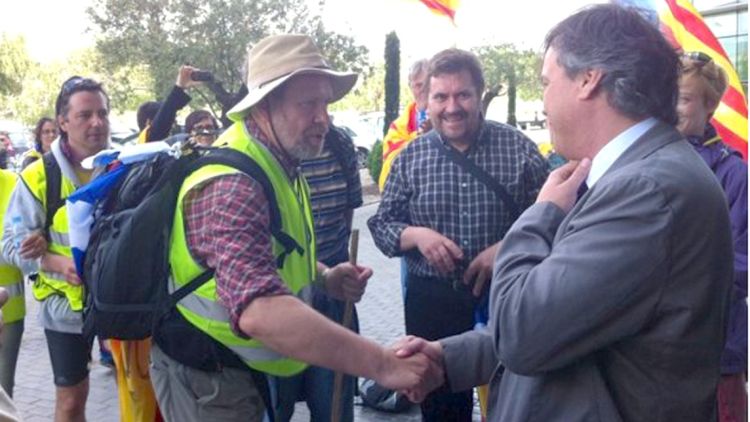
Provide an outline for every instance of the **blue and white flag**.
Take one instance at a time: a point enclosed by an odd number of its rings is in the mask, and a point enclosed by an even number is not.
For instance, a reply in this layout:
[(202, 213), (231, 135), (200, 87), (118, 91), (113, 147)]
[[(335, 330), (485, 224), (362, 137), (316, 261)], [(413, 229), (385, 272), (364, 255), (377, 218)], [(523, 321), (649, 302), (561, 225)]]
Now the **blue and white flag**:
[(106, 150), (84, 160), (82, 165), (86, 168), (104, 167), (118, 160), (121, 165), (98, 176), (94, 180), (78, 189), (66, 199), (69, 233), (69, 239), (73, 257), (79, 277), (83, 277), (83, 267), (85, 255), (90, 236), (90, 230), (94, 222), (93, 210), (97, 202), (106, 197), (109, 192), (127, 172), (134, 163), (147, 160), (159, 153), (165, 152), (174, 155), (179, 153), (179, 147), (171, 147), (163, 141), (143, 144), (131, 145), (119, 150)]

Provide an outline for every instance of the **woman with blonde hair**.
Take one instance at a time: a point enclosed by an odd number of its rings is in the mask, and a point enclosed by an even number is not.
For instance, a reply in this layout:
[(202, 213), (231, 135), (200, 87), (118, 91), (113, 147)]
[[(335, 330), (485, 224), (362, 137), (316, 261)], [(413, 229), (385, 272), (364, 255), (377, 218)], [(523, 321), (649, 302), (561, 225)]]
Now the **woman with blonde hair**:
[(687, 139), (716, 175), (727, 197), (729, 209), (734, 247), (734, 282), (728, 315), (725, 347), (721, 359), (721, 377), (717, 393), (719, 421), (747, 421), (747, 396), (745, 374), (747, 370), (747, 283), (748, 279), (747, 248), (748, 241), (747, 234), (747, 184), (748, 168), (740, 154), (723, 143), (710, 121), (727, 87), (727, 78), (723, 69), (714, 62), (711, 57), (701, 52), (685, 53), (682, 58), (683, 71), (680, 80), (680, 90), (677, 110), (679, 119), (677, 128)]

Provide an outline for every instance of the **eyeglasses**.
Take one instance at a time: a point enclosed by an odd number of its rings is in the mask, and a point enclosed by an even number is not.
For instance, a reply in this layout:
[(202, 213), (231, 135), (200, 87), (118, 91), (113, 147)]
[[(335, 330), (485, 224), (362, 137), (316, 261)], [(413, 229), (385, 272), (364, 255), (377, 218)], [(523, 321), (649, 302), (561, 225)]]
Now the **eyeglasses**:
[(79, 76), (73, 76), (64, 82), (62, 86), (61, 93), (64, 94), (68, 94), (72, 91), (85, 80), (85, 79)]
[(694, 51), (690, 52), (683, 53), (683, 57), (697, 63), (699, 67), (702, 67), (709, 63), (713, 61), (712, 57), (705, 53), (700, 51)]

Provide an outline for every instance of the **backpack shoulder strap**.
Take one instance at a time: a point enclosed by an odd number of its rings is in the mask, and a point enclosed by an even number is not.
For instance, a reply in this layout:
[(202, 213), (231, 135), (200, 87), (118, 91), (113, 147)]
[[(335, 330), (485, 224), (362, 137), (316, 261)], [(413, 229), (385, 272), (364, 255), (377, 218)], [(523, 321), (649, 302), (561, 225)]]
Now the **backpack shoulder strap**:
[(356, 158), (357, 151), (350, 136), (340, 129), (334, 126), (330, 126), (325, 141), (334, 158), (339, 165), (343, 174), (345, 175), (345, 180), (348, 194), (352, 189), (350, 178), (348, 176), (348, 155), (346, 149), (351, 147)]
[(282, 269), (286, 257), (293, 252), (303, 253), (303, 248), (288, 234), (282, 230), (282, 222), (281, 215), (278, 204), (276, 200), (275, 191), (267, 175), (257, 162), (244, 154), (229, 148), (216, 148), (194, 162), (195, 168), (205, 165), (212, 164), (218, 164), (230, 166), (243, 172), (251, 177), (261, 185), (269, 204), (270, 224), (271, 233), (284, 248), (284, 252), (277, 258), (277, 266)]
[(61, 188), (62, 176), (60, 167), (51, 150), (42, 156), (45, 174), (46, 184), (46, 216), (44, 230), (45, 235), (48, 236), (49, 230), (53, 222), (54, 216), (58, 209), (64, 205), (64, 201), (61, 197)]
[(519, 208), (514, 200), (502, 184), (501, 184), (486, 171), (469, 159), (463, 154), (451, 147), (444, 146), (437, 137), (432, 137), (432, 141), (439, 152), (443, 154), (449, 159), (473, 176), (474, 178), (482, 183), (492, 191), (506, 206), (510, 212), (513, 222), (521, 215)]

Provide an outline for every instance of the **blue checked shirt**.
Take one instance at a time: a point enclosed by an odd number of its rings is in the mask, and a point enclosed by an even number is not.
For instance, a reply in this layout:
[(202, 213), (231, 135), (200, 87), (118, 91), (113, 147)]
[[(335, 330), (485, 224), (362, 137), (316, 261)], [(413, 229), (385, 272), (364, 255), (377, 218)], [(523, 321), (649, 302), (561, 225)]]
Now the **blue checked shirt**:
[[(408, 226), (428, 227), (449, 238), (461, 248), (465, 257), (454, 277), (460, 277), (468, 265), (480, 252), (502, 239), (512, 224), (514, 216), (500, 198), (488, 187), (450, 160), (437, 149), (448, 147), (434, 130), (412, 142), (396, 158), (386, 183), (378, 212), (367, 221), (377, 247), (389, 257), (405, 255), (408, 269), (411, 274), (424, 277), (442, 277), (415, 248), (404, 255), (400, 250), (401, 231)], [(548, 163), (540, 154), (535, 144), (521, 132), (507, 125), (484, 120), (477, 142), (466, 152), (468, 158), (499, 181), (515, 201), (520, 213), (533, 203), (548, 174)]]

